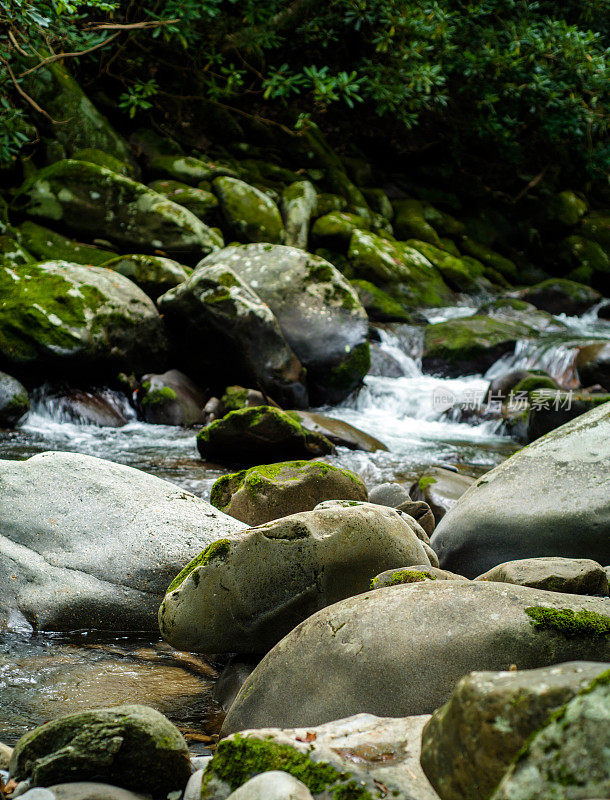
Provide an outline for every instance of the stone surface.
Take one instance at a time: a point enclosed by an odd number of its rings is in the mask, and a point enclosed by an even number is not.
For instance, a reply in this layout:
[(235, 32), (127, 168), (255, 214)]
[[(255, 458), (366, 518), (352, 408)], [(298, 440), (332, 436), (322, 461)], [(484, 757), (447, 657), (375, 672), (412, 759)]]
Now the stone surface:
[(145, 800), (145, 795), (129, 791), (120, 787), (104, 783), (92, 782), (83, 782), (78, 781), (50, 786), (49, 789), (57, 800)]
[(332, 797), (344, 797), (356, 800), (371, 800), (386, 797), (397, 797), (403, 800), (439, 800), (419, 765), (421, 730), (428, 719), (427, 715), (403, 718), (382, 718), (367, 714), (358, 714), (348, 718), (335, 720), (323, 725), (288, 729), (268, 728), (250, 730), (221, 741), (204, 778), (203, 800), (224, 800), (233, 787), (241, 785), (253, 773), (266, 774), (262, 770), (278, 768), (286, 769), (306, 783), (317, 800)]
[(151, 299), (156, 300), (161, 294), (178, 285), (187, 279), (188, 273), (187, 269), (177, 261), (159, 256), (143, 255), (135, 255), (116, 256), (102, 265), (127, 277), (143, 290)]
[(218, 541), (190, 563), (170, 586), (159, 613), (160, 632), (168, 642), (179, 649), (205, 653), (241, 652), (265, 653), (300, 622), (318, 610), (342, 599), (368, 590), (373, 576), (393, 566), (428, 563), (428, 559), (420, 537), (425, 536), (414, 521), (391, 510), (372, 504), (349, 501), (327, 501), (312, 511), (294, 514), (249, 530), (238, 542)]
[(431, 510), (437, 525), (448, 511), (456, 504), (459, 499), (475, 482), (473, 478), (439, 467), (435, 467), (428, 470), (411, 486), (410, 493), (414, 499), (427, 503)]
[(87, 266), (101, 266), (115, 257), (116, 253), (111, 250), (75, 241), (39, 224), (26, 219), (19, 227), (19, 241), (35, 259), (40, 261), (55, 260), (62, 260)]
[(307, 430), (321, 434), (331, 441), (334, 445), (346, 447), (353, 450), (361, 450), (367, 452), (387, 451), (389, 449), (381, 441), (344, 421), (334, 418), (322, 413), (298, 410), (290, 412)]
[(177, 370), (170, 370), (162, 374), (147, 374), (142, 377), (137, 396), (138, 403), (143, 419), (147, 422), (153, 424), (175, 425), (187, 427), (204, 423), (204, 416), (205, 394), (188, 376)]
[(170, 581), (188, 560), (217, 538), (235, 535), (244, 526), (198, 498), (169, 483), (135, 469), (93, 457), (70, 453), (48, 452), (23, 461), (0, 461), (0, 553), (0, 627), (5, 627), (16, 614), (27, 619), (35, 628), (50, 630), (93, 628), (105, 630), (155, 630), (158, 605)]
[(403, 485), (396, 483), (386, 482), (373, 487), (369, 493), (369, 502), (393, 508), (395, 508), (405, 502), (409, 502), (411, 499), (409, 492)]
[(285, 244), (306, 249), (308, 240), (310, 219), (316, 210), (318, 201), (315, 188), (311, 182), (300, 180), (289, 185), (282, 193), (282, 210), (285, 227)]
[(301, 407), (307, 404), (307, 395), (302, 376), (302, 366), (288, 344), (272, 311), (237, 273), (220, 263), (208, 265), (204, 262), (179, 286), (159, 298), (159, 307), (165, 316), (177, 352), (186, 369), (203, 381), (213, 372), (216, 381), (228, 383), (239, 381), (259, 386), (280, 404)]
[(300, 512), (313, 510), (321, 501), (339, 499), (344, 500), (365, 501), (367, 497), (366, 485), (354, 472), (317, 461), (292, 461), (253, 467), (247, 470), (223, 476), (217, 480), (212, 488), (210, 502), (223, 512), (251, 526), (256, 526), (283, 517)]
[[(408, 715), (430, 713), (449, 698), (458, 680), (474, 669), (508, 669), (513, 663), (522, 670), (570, 660), (587, 659), (610, 660), (610, 637), (603, 633), (610, 622), (610, 600), (556, 593), (504, 584), (436, 580), (383, 588), (344, 600), (315, 614), (292, 631), (266, 655), (248, 679), (230, 709), (222, 729), (224, 735), (243, 729), (265, 726), (313, 725), (362, 711), (379, 715)], [(544, 625), (544, 617), (566, 607), (575, 613), (587, 610), (599, 624), (583, 622), (581, 615), (572, 621), (575, 633), (570, 636), (569, 611), (557, 614), (559, 628), (565, 619), (568, 635), (555, 628), (553, 619)], [(524, 609), (539, 607), (552, 610), (542, 612), (542, 622), (530, 616)]]
[(193, 187), (179, 181), (169, 180), (158, 180), (149, 184), (149, 188), (165, 196), (170, 200), (186, 208), (202, 221), (208, 221), (218, 207), (218, 199), (210, 192), (200, 188)]
[(167, 343), (162, 321), (152, 301), (127, 278), (100, 267), (87, 267), (58, 261), (24, 266), (0, 267), (0, 295), (4, 299), (0, 308), (0, 363), (11, 364), (21, 372), (34, 372), (39, 383), (50, 372), (55, 379), (62, 372), (76, 373), (81, 378), (84, 369), (98, 371), (146, 371), (165, 359)]
[(0, 371), (0, 427), (13, 427), (28, 411), (30, 407), (30, 402), (27, 390), (20, 382), (11, 376), (5, 373)]
[(275, 244), (282, 243), (284, 236), (284, 229), (282, 219), (277, 205), (263, 192), (239, 179), (225, 176), (214, 179), (213, 184), (213, 190), (218, 198), (221, 211), (227, 224), (234, 235), (240, 240), (248, 242), (269, 242)]
[(544, 725), (552, 713), (561, 708), (596, 677), (609, 668), (607, 663), (571, 662), (539, 669), (502, 672), (474, 672), (459, 681), (448, 703), (435, 712), (423, 730), (421, 763), (426, 774), (443, 800), (487, 800), (530, 735)]
[(286, 772), (275, 770), (262, 773), (249, 780), (229, 795), (232, 800), (313, 800), (312, 795), (306, 785)]
[(556, 557), (541, 557), (513, 561), (498, 565), (485, 573), (477, 577), (476, 580), (509, 583), (552, 591), (589, 595), (608, 596), (608, 581), (603, 567), (598, 563), (589, 559), (576, 559)]
[(273, 312), (288, 343), (307, 371), (307, 380), (312, 404), (337, 403), (346, 397), (362, 380), (369, 369), (368, 318), (353, 288), (333, 265), (321, 258), (292, 247), (262, 244), (229, 247), (206, 258), (199, 266), (220, 265), (237, 273)]
[(422, 564), (396, 569), (386, 570), (373, 578), (371, 582), (371, 589), (379, 589), (388, 586), (393, 586), (414, 583), (427, 580), (448, 580), (467, 581), (465, 577), (431, 566), (427, 566)]
[(610, 563), (610, 539), (607, 534), (610, 527), (610, 476), (606, 467), (610, 456), (610, 404), (583, 415), (534, 442), (482, 477), (465, 493), (438, 525), (430, 542), (438, 554), (441, 567), (473, 577), (509, 560), (547, 556), (593, 559), (603, 565)]
[(10, 763), (10, 776), (16, 780), (31, 779), (33, 786), (48, 786), (75, 780), (108, 779), (117, 785), (162, 798), (170, 791), (181, 790), (185, 787), (191, 772), (188, 748), (177, 728), (158, 712), (146, 706), (128, 705), (64, 716), (46, 724), (25, 735), (15, 746)]
[(7, 770), (13, 748), (10, 747), (4, 743), (0, 742), (0, 769)]
[(334, 447), (324, 436), (307, 430), (291, 416), (277, 408), (267, 406), (248, 407), (234, 411), (204, 427), (197, 435), (197, 447), (202, 458), (220, 463), (237, 464), (250, 466), (259, 463), (272, 463), (288, 459), (311, 458), (334, 452)]
[(553, 278), (514, 293), (513, 295), (534, 305), (538, 308), (553, 314), (564, 313), (568, 315), (583, 314), (602, 299), (601, 294), (590, 287), (570, 280)]
[(493, 800), (537, 800), (542, 797), (555, 798), (562, 800), (587, 800), (607, 798), (610, 794), (610, 760), (608, 756), (610, 744), (610, 672), (608, 670), (579, 695), (571, 700), (564, 709), (551, 719), (529, 743), (506, 774), (497, 790), (493, 794)]

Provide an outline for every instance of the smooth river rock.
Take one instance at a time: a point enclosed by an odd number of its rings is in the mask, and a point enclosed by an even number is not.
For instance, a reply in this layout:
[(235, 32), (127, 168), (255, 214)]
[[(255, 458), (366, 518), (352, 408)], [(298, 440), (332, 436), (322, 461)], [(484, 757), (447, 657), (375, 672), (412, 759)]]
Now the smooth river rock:
[(478, 576), (475, 580), (511, 583), (552, 591), (589, 595), (608, 596), (608, 580), (604, 568), (598, 563), (589, 559), (572, 559), (557, 557), (548, 557), (517, 560), (498, 565), (482, 575)]

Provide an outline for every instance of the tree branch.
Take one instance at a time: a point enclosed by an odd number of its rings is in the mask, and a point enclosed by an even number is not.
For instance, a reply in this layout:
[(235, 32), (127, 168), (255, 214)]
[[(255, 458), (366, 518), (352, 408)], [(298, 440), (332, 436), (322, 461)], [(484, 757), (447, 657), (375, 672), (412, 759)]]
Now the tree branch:
[(121, 31), (118, 31), (102, 42), (87, 49), (81, 51), (65, 53), (55, 54), (44, 59), (33, 67), (21, 73), (19, 77), (24, 77), (32, 73), (41, 67), (53, 62), (67, 58), (79, 57), (92, 52), (103, 47), (120, 35)]

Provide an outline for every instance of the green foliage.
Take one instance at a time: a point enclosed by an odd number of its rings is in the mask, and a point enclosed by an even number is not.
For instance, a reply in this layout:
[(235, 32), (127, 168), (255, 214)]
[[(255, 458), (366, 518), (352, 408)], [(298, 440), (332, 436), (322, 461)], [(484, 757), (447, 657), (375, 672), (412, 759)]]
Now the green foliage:
[(154, 106), (150, 99), (156, 95), (158, 88), (158, 84), (153, 78), (145, 82), (137, 82), (132, 86), (128, 87), (127, 91), (120, 95), (119, 100), (118, 107), (128, 113), (130, 118), (134, 118), (137, 112), (147, 110)]

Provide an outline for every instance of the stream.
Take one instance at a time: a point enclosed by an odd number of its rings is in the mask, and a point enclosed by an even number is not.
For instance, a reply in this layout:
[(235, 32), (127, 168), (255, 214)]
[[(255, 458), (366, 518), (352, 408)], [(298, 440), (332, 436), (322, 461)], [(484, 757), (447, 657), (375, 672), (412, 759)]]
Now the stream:
[[(408, 484), (429, 466), (450, 466), (473, 478), (489, 470), (522, 446), (503, 434), (500, 418), (470, 416), (468, 422), (455, 420), (447, 411), (451, 400), (469, 402), (483, 397), (490, 379), (518, 367), (545, 369), (565, 387), (575, 386), (575, 361), (579, 348), (592, 341), (610, 341), (610, 321), (598, 319), (595, 309), (580, 317), (557, 317), (566, 327), (559, 332), (543, 333), (534, 341), (520, 341), (512, 354), (497, 361), (484, 375), (445, 379), (421, 374), (421, 330), (407, 325), (390, 325), (379, 330), (379, 351), (391, 358), (399, 377), (368, 376), (361, 391), (338, 407), (318, 410), (351, 424), (381, 440), (389, 450), (370, 453), (342, 448), (328, 460), (359, 473), (370, 487), (380, 482), (394, 480)], [(12, 745), (25, 731), (57, 715), (88, 708), (138, 701), (155, 706), (179, 726), (194, 752), (203, 752), (219, 725), (219, 711), (210, 694), (219, 668), (198, 656), (179, 653), (159, 640), (84, 632), (58, 635), (17, 631), (0, 634), (0, 691), (3, 699), (0, 720), (0, 740)], [(129, 423), (122, 428), (103, 428), (66, 421), (61, 408), (42, 391), (18, 430), (0, 432), (0, 458), (22, 459), (46, 450), (70, 450), (97, 456), (142, 469), (207, 499), (213, 482), (228, 470), (201, 461), (196, 450), (195, 431), (140, 423), (124, 397), (114, 394), (111, 399), (128, 415)], [(475, 313), (475, 305), (427, 310), (430, 323)]]

